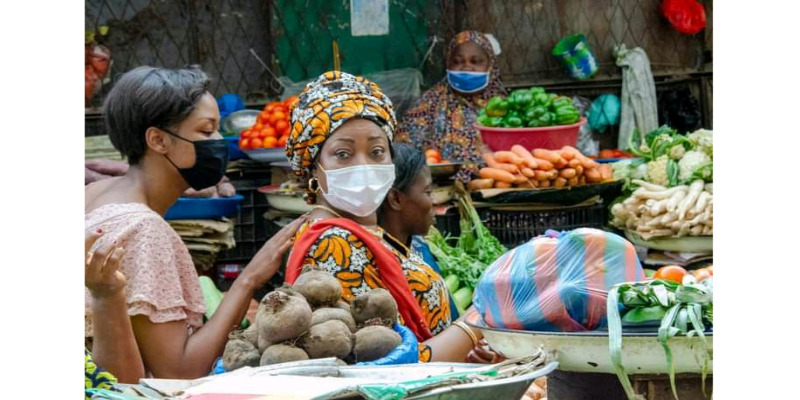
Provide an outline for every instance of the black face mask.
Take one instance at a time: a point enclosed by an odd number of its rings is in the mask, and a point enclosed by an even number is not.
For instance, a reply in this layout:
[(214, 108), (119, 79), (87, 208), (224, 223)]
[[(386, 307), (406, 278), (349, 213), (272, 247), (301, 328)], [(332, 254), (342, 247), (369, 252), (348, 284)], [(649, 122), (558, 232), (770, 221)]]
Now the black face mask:
[(187, 183), (195, 190), (202, 190), (216, 185), (222, 178), (226, 170), (229, 156), (228, 151), (228, 145), (225, 139), (213, 139), (209, 140), (193, 141), (183, 138), (168, 130), (160, 128), (169, 134), (179, 139), (193, 144), (195, 151), (195, 165), (189, 168), (178, 168), (165, 154), (165, 157), (178, 171)]

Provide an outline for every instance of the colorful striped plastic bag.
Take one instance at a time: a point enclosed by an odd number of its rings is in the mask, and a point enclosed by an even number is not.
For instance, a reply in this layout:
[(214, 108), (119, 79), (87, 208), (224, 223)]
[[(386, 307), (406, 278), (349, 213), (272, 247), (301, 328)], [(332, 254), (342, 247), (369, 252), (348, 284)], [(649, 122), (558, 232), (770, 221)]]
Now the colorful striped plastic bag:
[(570, 231), (562, 232), (550, 231), (509, 251), (489, 266), (476, 287), (474, 304), (486, 324), (492, 327), (523, 330), (572, 332), (598, 329), (605, 326), (606, 296), (609, 289), (617, 283), (643, 280), (645, 276), (633, 245), (618, 235), (592, 228), (580, 228)]

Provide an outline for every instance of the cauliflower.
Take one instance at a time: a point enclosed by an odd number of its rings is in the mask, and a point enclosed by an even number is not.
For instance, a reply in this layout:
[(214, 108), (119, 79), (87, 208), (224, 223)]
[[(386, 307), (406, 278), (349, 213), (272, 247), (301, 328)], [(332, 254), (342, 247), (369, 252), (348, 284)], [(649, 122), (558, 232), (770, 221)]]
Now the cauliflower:
[[(713, 161), (710, 156), (702, 150), (693, 150), (686, 152), (683, 158), (678, 162), (679, 170), (679, 178), (682, 182), (690, 180), (693, 174), (702, 167), (705, 167)], [(710, 177), (710, 167), (709, 170), (702, 178), (707, 181)]]
[(713, 136), (711, 130), (700, 129), (692, 133), (687, 136), (689, 140), (693, 145), (695, 150), (701, 151), (713, 159)]
[(679, 143), (679, 145), (674, 146), (670, 149), (669, 154), (669, 158), (673, 159), (674, 160), (679, 160), (685, 155), (685, 151), (686, 151), (683, 145)]
[(669, 180), (667, 172), (667, 164), (670, 158), (666, 155), (662, 155), (662, 156), (653, 161), (647, 163), (647, 175), (646, 179), (650, 182), (664, 186), (669, 186)]

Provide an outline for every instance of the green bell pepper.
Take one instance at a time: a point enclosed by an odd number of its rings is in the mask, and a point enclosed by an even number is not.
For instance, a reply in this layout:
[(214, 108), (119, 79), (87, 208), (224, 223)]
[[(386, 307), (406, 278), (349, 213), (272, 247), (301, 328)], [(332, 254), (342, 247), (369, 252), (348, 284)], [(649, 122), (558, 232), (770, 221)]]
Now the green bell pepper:
[(523, 110), (527, 108), (532, 104), (533, 100), (533, 94), (528, 90), (523, 89), (519, 89), (511, 92), (508, 98), (509, 105), (513, 109), (519, 110)]
[(551, 112), (548, 112), (537, 119), (540, 125), (538, 126), (552, 126), (555, 122), (555, 118), (556, 120), (555, 114)]
[(514, 128), (523, 126), (523, 120), (518, 111), (510, 110), (503, 119), (504, 126)]
[(551, 106), (554, 110), (568, 105), (572, 107), (572, 101), (569, 97), (563, 96), (558, 96), (551, 101)]
[(534, 95), (534, 103), (537, 107), (538, 106), (548, 107), (550, 103), (549, 96), (545, 93), (537, 93), (539, 94)]
[(486, 108), (486, 114), (491, 117), (501, 117), (505, 116), (510, 107), (509, 101), (499, 96), (493, 96), (488, 102)]
[(503, 125), (503, 117), (489, 117), (487, 126), (492, 127), (502, 127)]
[(532, 93), (531, 94), (535, 96), (536, 94), (545, 93), (545, 92), (544, 88), (540, 87), (532, 87), (528, 90)]
[(487, 115), (483, 114), (479, 114), (476, 120), (477, 124), (483, 126), (490, 126), (489, 123), (489, 119), (492, 118)]
[(532, 119), (534, 120), (529, 120), (526, 124), (527, 127), (540, 127), (541, 125), (538, 119)]
[(555, 111), (557, 125), (565, 125), (572, 124), (576, 122), (581, 118), (577, 110), (571, 105), (568, 105), (557, 108)]

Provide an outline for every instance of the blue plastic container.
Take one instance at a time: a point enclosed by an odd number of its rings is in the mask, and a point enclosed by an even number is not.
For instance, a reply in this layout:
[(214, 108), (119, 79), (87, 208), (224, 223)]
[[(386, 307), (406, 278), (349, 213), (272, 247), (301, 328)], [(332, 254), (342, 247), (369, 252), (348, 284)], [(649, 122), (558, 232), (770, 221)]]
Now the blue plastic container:
[(228, 217), (237, 214), (241, 201), (245, 198), (241, 195), (237, 195), (227, 198), (223, 197), (213, 198), (188, 198), (182, 197), (166, 211), (165, 220), (195, 219), (213, 219), (223, 217)]
[(229, 149), (229, 160), (233, 161), (247, 158), (247, 155), (239, 149), (238, 144), (239, 139), (239, 135), (234, 136), (230, 136), (224, 138), (227, 141)]

